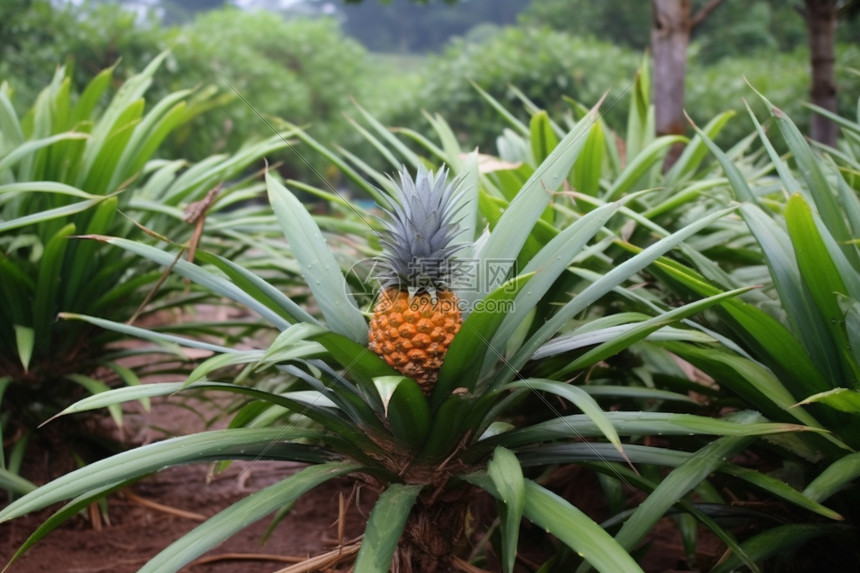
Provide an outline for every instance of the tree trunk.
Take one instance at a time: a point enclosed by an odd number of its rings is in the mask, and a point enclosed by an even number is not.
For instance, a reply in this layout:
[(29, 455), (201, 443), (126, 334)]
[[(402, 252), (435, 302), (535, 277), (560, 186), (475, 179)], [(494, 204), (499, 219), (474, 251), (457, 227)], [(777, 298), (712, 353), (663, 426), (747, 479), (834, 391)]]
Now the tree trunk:
[[(810, 94), (812, 103), (835, 113), (837, 106), (835, 71), (835, 39), (837, 15), (837, 0), (805, 0), (810, 53), (811, 75), (811, 90)], [(813, 114), (811, 120), (811, 138), (830, 146), (835, 146), (837, 134), (837, 125), (828, 119), (818, 114)]]
[(654, 64), (653, 80), (656, 129), (658, 135), (681, 134), (685, 132), (684, 109), (684, 87), (686, 68), (687, 50), (692, 29), (691, 14), (691, 0), (652, 0), (652, 45)]
[[(651, 39), (654, 65), (653, 80), (656, 131), (658, 136), (680, 134), (685, 133), (684, 102), (687, 50), (692, 29), (691, 12), (691, 0), (652, 0), (652, 34)], [(677, 143), (669, 149), (663, 163), (663, 170), (667, 171), (677, 160), (683, 150), (683, 144)]]

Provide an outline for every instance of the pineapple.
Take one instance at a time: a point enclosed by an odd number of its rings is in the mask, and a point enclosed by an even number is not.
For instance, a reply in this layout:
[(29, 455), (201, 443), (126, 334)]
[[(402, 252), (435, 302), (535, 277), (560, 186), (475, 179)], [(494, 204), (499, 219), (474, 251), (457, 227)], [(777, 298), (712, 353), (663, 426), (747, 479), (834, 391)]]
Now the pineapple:
[(434, 174), (421, 167), (413, 181), (405, 169), (400, 172), (400, 185), (396, 185), (384, 230), (380, 234), (382, 253), (379, 259), (381, 287), (370, 324), (369, 348), (400, 373), (416, 380), (425, 395), (430, 396), (448, 348), (463, 321), (458, 296), (451, 290), (452, 256), (464, 245), (454, 243), (460, 233), (458, 222), (458, 184), (447, 182), (447, 169)]

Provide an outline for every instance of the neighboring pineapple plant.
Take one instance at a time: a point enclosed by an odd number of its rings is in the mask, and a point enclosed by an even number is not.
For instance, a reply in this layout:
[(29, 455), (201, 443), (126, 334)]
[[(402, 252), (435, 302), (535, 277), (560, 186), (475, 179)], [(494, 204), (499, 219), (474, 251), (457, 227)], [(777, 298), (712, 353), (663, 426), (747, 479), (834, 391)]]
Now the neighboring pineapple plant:
[(400, 174), (400, 185), (396, 187), (387, 221), (380, 240), (383, 250), (381, 257), (381, 290), (370, 321), (369, 348), (402, 374), (415, 379), (425, 396), (430, 395), (446, 352), (462, 323), (462, 314), (457, 295), (451, 290), (452, 274), (456, 266), (453, 257), (464, 245), (456, 241), (461, 230), (457, 219), (463, 215), (458, 209), (458, 182), (448, 183), (446, 169), (434, 174), (420, 167), (414, 181), (404, 169)]
[[(79, 322), (57, 319), (60, 311), (82, 312), (123, 321), (162, 315), (203, 302), (208, 293), (165, 276), (165, 271), (143, 260), (83, 238), (87, 235), (111, 234), (149, 240), (136, 222), (193, 251), (193, 243), (238, 255), (248, 247), (222, 238), (243, 225), (248, 210), (236, 208), (236, 203), (259, 194), (242, 174), (264, 155), (287, 145), (279, 136), (248, 145), (233, 155), (216, 155), (195, 166), (180, 158), (157, 158), (163, 140), (212, 104), (205, 95), (194, 97), (192, 90), (177, 91), (156, 102), (147, 102), (146, 95), (165, 53), (113, 91), (114, 67), (100, 72), (81, 94), (73, 94), (71, 78), (61, 67), (27, 113), (19, 117), (14, 110), (11, 85), (0, 83), (0, 353), (0, 441), (9, 453), (0, 452), (0, 486), (12, 492), (27, 489), (15, 480), (29, 439), (50, 434), (51, 429), (36, 434), (35, 429), (73, 400), (117, 386), (139, 383), (144, 371), (175, 368), (177, 356), (137, 344), (135, 351), (116, 345), (124, 336)], [(149, 351), (157, 357), (132, 370), (120, 359), (134, 353)], [(227, 205), (233, 207), (229, 220), (218, 215)], [(194, 221), (189, 216), (195, 205), (204, 207)], [(113, 407), (111, 415), (121, 422), (122, 410)], [(68, 441), (69, 432), (59, 432)]]

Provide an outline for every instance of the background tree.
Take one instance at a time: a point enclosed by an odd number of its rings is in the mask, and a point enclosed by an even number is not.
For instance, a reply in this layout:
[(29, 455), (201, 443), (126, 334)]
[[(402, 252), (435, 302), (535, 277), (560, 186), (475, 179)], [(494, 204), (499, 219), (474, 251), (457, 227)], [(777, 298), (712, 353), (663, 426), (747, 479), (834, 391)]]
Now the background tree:
[(686, 75), (687, 52), (692, 32), (724, 0), (710, 0), (699, 8), (694, 15), (692, 12), (693, 4), (692, 0), (652, 0), (652, 18), (651, 41), (654, 62), (653, 81), (656, 130), (659, 135), (678, 134), (685, 132), (684, 105), (684, 86)]
[[(654, 87), (658, 129), (662, 133), (676, 133), (685, 126), (682, 111), (687, 58), (693, 57), (698, 64), (712, 64), (720, 60), (775, 52), (792, 52), (808, 42), (810, 54), (810, 98), (814, 104), (836, 112), (838, 93), (835, 77), (836, 67), (835, 44), (860, 44), (860, 25), (837, 25), (854, 21), (860, 11), (860, 0), (809, 0), (790, 2), (783, 0), (755, 0), (724, 2), (720, 0), (653, 0), (650, 6), (653, 14), (651, 43), (655, 62)], [(648, 5), (640, 1), (594, 3), (587, 0), (541, 0), (530, 5), (519, 17), (520, 23), (545, 26), (578, 35), (595, 35), (605, 40), (642, 50), (648, 45), (647, 28), (641, 24), (646, 20)], [(832, 143), (835, 133), (834, 125), (822, 116), (810, 118), (810, 134), (814, 139)], [(797, 19), (796, 12), (802, 13), (803, 19)]]
[[(804, 0), (804, 6), (798, 8), (805, 20), (807, 27), (810, 58), (811, 80), (810, 97), (813, 104), (835, 113), (837, 109), (837, 90), (835, 70), (836, 57), (835, 50), (837, 31), (837, 22), (840, 17), (850, 20), (855, 18), (860, 11), (860, 3), (856, 0)], [(835, 146), (838, 129), (836, 124), (823, 116), (816, 114), (811, 118), (810, 134), (813, 139), (831, 146)]]

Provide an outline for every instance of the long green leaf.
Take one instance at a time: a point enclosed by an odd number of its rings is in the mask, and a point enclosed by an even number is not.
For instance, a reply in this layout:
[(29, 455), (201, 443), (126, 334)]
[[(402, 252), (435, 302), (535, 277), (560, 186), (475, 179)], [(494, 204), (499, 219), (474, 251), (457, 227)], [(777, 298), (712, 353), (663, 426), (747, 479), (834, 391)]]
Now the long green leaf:
[(341, 462), (334, 462), (309, 467), (297, 473), (259, 491), (230, 506), (183, 536), (157, 555), (138, 571), (141, 573), (161, 573), (167, 571), (176, 571), (242, 529), (285, 506), (289, 505), (310, 490), (329, 480), (357, 470), (360, 465)]
[(830, 465), (804, 489), (804, 495), (818, 502), (824, 501), (841, 489), (847, 486), (860, 476), (860, 453), (853, 453), (845, 456)]
[(483, 357), (489, 352), (497, 352), (490, 345), (490, 341), (496, 331), (506, 318), (512, 301), (532, 279), (533, 274), (518, 276), (504, 283), (479, 302), (464, 321), (447, 352), (430, 402), (435, 409), (457, 386), (472, 391), (479, 382)]
[[(636, 328), (644, 321), (654, 317), (638, 313), (620, 313), (595, 320), (570, 333), (556, 337), (544, 345), (533, 355), (533, 359), (537, 360), (610, 342)], [(701, 331), (669, 327), (664, 326), (659, 330), (649, 334), (644, 339), (654, 341), (683, 341), (699, 343), (713, 343), (717, 340), (712, 336)], [(618, 323), (608, 319), (620, 319)]]
[(492, 480), (500, 499), (503, 504), (501, 529), (502, 533), (502, 566), (504, 573), (512, 573), (517, 553), (520, 523), (526, 503), (525, 481), (520, 463), (512, 452), (502, 447), (497, 447), (487, 467), (487, 473)]
[(612, 542), (608, 533), (586, 515), (562, 498), (530, 480), (526, 480), (526, 499), (524, 515), (533, 522), (557, 537), (574, 550), (586, 561), (599, 571), (633, 573), (642, 570), (631, 556), (617, 543)]
[(126, 250), (146, 258), (166, 267), (171, 267), (174, 272), (208, 289), (214, 293), (224, 296), (242, 304), (255, 311), (280, 330), (284, 329), (290, 324), (278, 314), (225, 278), (165, 251), (139, 242), (117, 237), (108, 237), (95, 235), (85, 237), (89, 239), (99, 240)]
[(325, 331), (310, 337), (324, 346), (329, 352), (334, 360), (340, 364), (355, 380), (366, 385), (371, 385), (373, 378), (380, 376), (395, 376), (399, 374), (378, 356), (364, 346), (336, 333)]
[(536, 165), (538, 165), (547, 159), (551, 152), (558, 144), (558, 139), (552, 129), (551, 123), (547, 112), (542, 110), (532, 116), (530, 124), (530, 133), (532, 154)]
[[(424, 447), (420, 454), (419, 458), (428, 463), (439, 463), (444, 460), (464, 442), (464, 438), (473, 438), (480, 435), (480, 428), (485, 416), (492, 406), (496, 399), (494, 395), (488, 394), (478, 396), (459, 393), (453, 393), (446, 398), (433, 413), (432, 424)], [(492, 450), (491, 445), (488, 450), (484, 450), (487, 456)]]
[[(111, 389), (108, 385), (101, 381), (91, 377), (78, 374), (70, 374), (65, 377), (81, 386), (91, 394), (101, 394)], [(112, 404), (107, 406), (112, 418), (118, 427), (122, 427), (122, 410), (117, 404)]]
[[(677, 503), (675, 509), (693, 517), (717, 536), (725, 545), (736, 553), (751, 570), (756, 570), (756, 565), (745, 553), (732, 535), (722, 527), (701, 508), (703, 504), (694, 504), (682, 498)], [(654, 492), (659, 484), (644, 478), (639, 474), (624, 466), (616, 464), (604, 464), (589, 464), (592, 468), (616, 479), (621, 480), (642, 491)], [(747, 515), (752, 511), (735, 508), (726, 508), (719, 503), (716, 507), (717, 512), (709, 511), (716, 516), (721, 515)], [(603, 527), (613, 527), (631, 515), (636, 509), (622, 512), (612, 518), (603, 522)], [(707, 490), (708, 483), (703, 483), (699, 490)], [(676, 511), (670, 509), (670, 513), (677, 515)], [(585, 567), (581, 567), (578, 571), (582, 571)]]
[[(686, 414), (651, 412), (637, 412), (609, 411), (604, 413), (619, 435), (687, 435), (696, 434), (730, 436), (745, 436), (766, 435), (786, 432), (805, 431), (822, 432), (809, 427), (795, 424), (761, 422), (757, 423), (738, 423), (732, 420), (711, 418)], [(510, 449), (530, 444), (561, 439), (603, 436), (603, 431), (589, 416), (577, 414), (564, 416), (501, 434), (481, 441), (475, 446), (485, 450), (501, 444)]]
[(533, 378), (523, 379), (502, 387), (501, 389), (528, 389), (534, 392), (548, 392), (567, 400), (581, 410), (587, 417), (591, 419), (613, 446), (623, 455), (623, 448), (617, 431), (593, 397), (584, 390), (573, 385), (553, 380), (545, 380)]
[(304, 143), (334, 165), (351, 181), (360, 189), (365, 192), (379, 204), (386, 204), (386, 198), (380, 191), (359, 174), (341, 157), (330, 150), (311, 137), (307, 132), (291, 124), (286, 124), (295, 135)]
[(656, 162), (664, 157), (669, 148), (674, 144), (687, 142), (687, 138), (683, 136), (663, 136), (652, 142), (635, 156), (631, 160), (622, 172), (614, 181), (610, 189), (606, 192), (605, 199), (609, 201), (616, 200), (629, 191)]
[(197, 251), (196, 256), (201, 262), (215, 266), (229, 277), (233, 283), (250, 296), (279, 314), (288, 316), (297, 321), (314, 324), (318, 324), (318, 320), (276, 288), (245, 268), (221, 256), (203, 251)]
[(107, 189), (114, 189), (143, 166), (164, 139), (183, 119), (187, 118), (184, 99), (190, 94), (192, 90), (182, 90), (171, 94), (159, 101), (155, 106), (135, 128), (125, 147), (109, 182)]
[[(677, 450), (631, 444), (625, 444), (623, 456), (611, 444), (594, 442), (539, 444), (518, 449), (517, 456), (523, 467), (542, 467), (566, 464), (580, 464), (592, 462), (620, 462), (626, 464), (643, 464), (673, 467), (678, 467), (692, 457), (694, 453)], [(778, 497), (829, 519), (839, 520), (843, 519), (840, 514), (818, 503), (808, 495), (799, 491), (785, 482), (754, 469), (744, 468), (728, 463), (723, 463), (717, 468), (718, 472), (735, 477), (761, 490), (770, 496)]]
[(431, 421), (430, 410), (426, 399), (415, 381), (409, 378), (398, 376), (384, 376), (374, 378), (374, 383), (383, 401), (386, 416), (390, 422), (392, 433), (402, 446), (412, 451), (418, 451), (423, 444), (429, 430)]
[(825, 404), (834, 409), (852, 414), (860, 414), (860, 391), (845, 388), (835, 388), (832, 390), (822, 392), (809, 396), (797, 404), (798, 406), (819, 403)]
[[(376, 449), (362, 428), (356, 426), (355, 419), (363, 421), (374, 420), (372, 412), (356, 412), (351, 420), (338, 411), (334, 411), (328, 406), (332, 403), (328, 398), (339, 398), (339, 396), (320, 392), (309, 394), (290, 393), (276, 394), (243, 385), (205, 381), (191, 384), (177, 383), (152, 383), (138, 386), (113, 389), (81, 400), (65, 409), (56, 416), (96, 409), (127, 401), (172, 394), (181, 391), (210, 391), (240, 394), (265, 403), (278, 405), (288, 410), (304, 415), (326, 427), (339, 436), (368, 451)], [(358, 458), (361, 452), (353, 450)], [(369, 410), (366, 404), (362, 404), (365, 410)], [(350, 404), (343, 404), (344, 410)]]
[[(729, 299), (721, 307), (727, 314), (732, 328), (745, 343), (756, 350), (757, 356), (775, 371), (785, 386), (796, 396), (805, 396), (826, 390), (828, 386), (820, 372), (816, 368), (800, 341), (789, 332), (786, 327), (768, 314), (756, 307), (739, 299)], [(663, 259), (657, 262), (658, 267), (699, 295), (710, 296), (720, 291), (695, 272), (672, 261)]]
[(81, 320), (97, 326), (149, 341), (171, 345), (176, 345), (199, 349), (217, 353), (234, 353), (239, 351), (235, 349), (193, 339), (155, 331), (139, 327), (86, 315), (71, 313), (59, 313), (60, 318), (65, 319)]
[(0, 467), (0, 487), (8, 492), (10, 491), (19, 494), (25, 494), (35, 490), (38, 486), (25, 478), (2, 467)]
[[(697, 134), (684, 149), (681, 155), (675, 163), (666, 174), (665, 179), (667, 183), (674, 183), (685, 178), (688, 175), (694, 173), (701, 163), (706, 155), (708, 150), (701, 136)], [(710, 138), (716, 137), (727, 122), (735, 115), (735, 111), (725, 111), (710, 120), (703, 130)]]
[(725, 152), (722, 151), (712, 140), (705, 131), (698, 127), (687, 117), (697, 135), (717, 159), (724, 171), (731, 185), (735, 192), (737, 199), (743, 201), (750, 201), (756, 199), (750, 188), (748, 183), (738, 167)]
[(57, 219), (67, 218), (71, 215), (84, 211), (100, 203), (105, 199), (100, 197), (40, 211), (12, 219), (8, 221), (0, 222), (0, 233), (34, 224)]
[(8, 145), (20, 145), (25, 139), (23, 131), (15, 109), (10, 97), (10, 93), (9, 84), (4, 81), (0, 85), (0, 133), (3, 133)]
[(794, 332), (804, 343), (816, 366), (832, 380), (839, 378), (836, 372), (839, 362), (838, 356), (832, 345), (828, 343), (828, 334), (826, 326), (822, 321), (813, 301), (804, 287), (790, 238), (786, 232), (760, 208), (754, 205), (743, 205), (740, 210), (745, 221), (761, 246), (776, 289), (787, 312), (787, 319), (792, 326)]
[(860, 380), (860, 373), (852, 358), (845, 350), (849, 346), (845, 328), (845, 317), (838, 300), (838, 295), (856, 294), (849, 292), (815, 222), (811, 209), (800, 194), (795, 194), (788, 201), (785, 214), (787, 228), (793, 244), (798, 266), (804, 281), (820, 313), (833, 344), (839, 349), (836, 353), (843, 368), (834, 380), (842, 380), (844, 385), (847, 377), (855, 381)]
[(98, 103), (103, 93), (110, 85), (113, 78), (113, 73), (117, 64), (115, 64), (99, 72), (87, 85), (71, 112), (70, 121), (74, 125), (91, 117), (91, 113)]
[(101, 196), (88, 193), (76, 187), (59, 182), (49, 181), (24, 181), (0, 185), (0, 196), (6, 195), (10, 198), (22, 193), (40, 192), (51, 193), (89, 199), (94, 199), (101, 198)]
[(598, 207), (567, 227), (538, 252), (523, 269), (523, 273), (534, 273), (527, 289), (521, 290), (515, 299), (513, 306), (492, 338), (481, 373), (482, 377), (502, 357), (505, 346), (528, 314), (533, 310), (572, 261), (581, 251), (589, 241), (617, 211), (619, 204), (614, 203)]
[[(772, 372), (757, 362), (721, 349), (705, 349), (687, 345), (670, 343), (665, 344), (667, 349), (683, 358), (718, 380), (721, 385), (737, 393), (771, 417), (782, 418), (789, 417), (811, 427), (822, 428), (822, 424), (807, 412), (795, 407), (795, 401), (791, 393)], [(828, 433), (824, 435), (835, 443), (839, 441)]]
[(728, 463), (724, 463), (719, 466), (719, 471), (732, 475), (760, 489), (770, 495), (778, 497), (805, 509), (816, 513), (826, 518), (840, 521), (845, 518), (837, 512), (817, 502), (824, 500), (817, 499), (805, 490), (800, 492), (789, 484), (755, 469), (743, 468)]
[[(632, 549), (667, 511), (673, 505), (703, 480), (723, 462), (727, 457), (740, 451), (755, 439), (751, 436), (733, 436), (721, 438), (703, 447), (689, 459), (663, 479), (657, 487), (638, 507), (616, 535), (616, 540), (625, 548)], [(743, 426), (745, 422), (758, 418), (758, 414), (749, 413), (740, 420), (739, 426)]]
[(498, 286), (506, 275), (501, 265), (505, 264), (512, 265), (540, 217), (552, 198), (552, 193), (558, 189), (566, 179), (577, 157), (587, 141), (586, 134), (597, 120), (601, 100), (565, 137), (535, 171), (499, 219), (491, 235), (480, 251), (479, 256), (481, 260), (499, 261), (500, 276), (491, 278), (484, 289), (476, 289), (472, 299), (479, 300)]
[(423, 142), (421, 137), (415, 140), (423, 144), (426, 149), (443, 159), (455, 172), (460, 173), (462, 165), (460, 160), (463, 154), (461, 143), (454, 131), (446, 120), (439, 114), (432, 114), (424, 112), (424, 116), (436, 133), (441, 146), (441, 150), (433, 144), (427, 145), (425, 137)]
[(529, 128), (495, 98), (475, 83), (471, 82), (473, 87), (500, 115), (503, 118), (521, 135), (528, 138), (530, 134)]
[(392, 484), (382, 493), (374, 506), (367, 523), (359, 552), (353, 570), (369, 573), (387, 573), (390, 569), (393, 556), (404, 527), (417, 497), (423, 486), (416, 484)]
[(68, 246), (68, 238), (75, 230), (74, 223), (69, 223), (58, 231), (50, 238), (45, 246), (39, 266), (36, 288), (32, 303), (34, 308), (33, 317), (34, 338), (39, 352), (44, 352), (48, 351), (47, 345), (52, 338), (50, 334), (54, 322), (56, 318), (58, 293), (62, 285), (56, 278), (62, 276), (61, 272), (64, 262), (66, 250)]
[(73, 132), (57, 134), (43, 139), (29, 141), (16, 147), (9, 153), (4, 156), (0, 157), (0, 172), (4, 171), (8, 169), (23, 158), (28, 156), (43, 148), (48, 147), (62, 141), (77, 139), (85, 139), (89, 136), (84, 133), (78, 133)]
[[(626, 550), (621, 546), (599, 525), (580, 510), (561, 497), (553, 493), (531, 480), (525, 480), (525, 501), (523, 511), (525, 517), (558, 538), (599, 571), (610, 573), (635, 573), (643, 571)], [(478, 473), (465, 476), (468, 481), (484, 489), (497, 498), (502, 497), (487, 474)]]
[[(82, 298), (89, 299), (89, 293), (85, 290), (92, 284), (94, 269), (103, 270), (108, 266), (103, 262), (109, 260), (108, 256), (98, 257), (99, 250), (104, 248), (100, 244), (94, 241), (75, 241), (71, 246), (70, 255), (74, 263), (70, 265), (65, 281), (62, 303), (64, 308), (69, 308)], [(88, 234), (108, 232), (115, 228), (116, 220), (119, 215), (117, 208), (118, 200), (116, 196), (109, 196), (89, 213), (89, 221), (84, 231)]]
[[(32, 356), (35, 343), (34, 332), (33, 328), (15, 324), (14, 328), (16, 344), (18, 354), (18, 358), (25, 372), (29, 369), (30, 360)], [(0, 393), (1, 398), (3, 393)]]
[[(781, 554), (792, 554), (803, 547), (804, 543), (819, 537), (827, 536), (832, 538), (834, 534), (841, 533), (847, 540), (852, 533), (844, 526), (829, 524), (787, 524), (768, 529), (743, 542), (741, 547), (748, 557), (759, 563)], [(742, 561), (734, 552), (715, 566), (710, 573), (732, 573), (742, 567)]]
[(357, 306), (346, 281), (333, 254), (329, 249), (316, 223), (299, 200), (268, 173), (266, 179), (269, 192), (269, 198), (282, 229), (290, 244), (293, 254), (301, 266), (301, 272), (311, 290), (320, 309), (331, 329), (357, 343), (366, 345), (368, 328), (367, 322)]
[(589, 133), (585, 146), (576, 161), (573, 168), (572, 182), (575, 189), (579, 192), (591, 196), (596, 196), (600, 187), (600, 181), (603, 171), (604, 155), (606, 151), (606, 138), (604, 134), (607, 128), (602, 120), (595, 123)]
[(646, 267), (667, 251), (679, 245), (692, 235), (731, 212), (733, 208), (715, 212), (658, 241), (627, 261), (615, 267), (591, 284), (560, 309), (539, 328), (535, 334), (530, 337), (519, 351), (510, 360), (512, 373), (522, 368), (538, 348), (563, 328), (570, 319), (633, 275)]
[(107, 144), (110, 134), (118, 125), (120, 118), (140, 99), (151, 84), (153, 75), (169, 53), (165, 51), (160, 54), (149, 63), (143, 71), (126, 80), (111, 100), (108, 106), (100, 116), (98, 121), (93, 129), (91, 138), (87, 140), (86, 148), (81, 159), (82, 167), (78, 174), (77, 186), (82, 186), (90, 175), (94, 165)]
[(729, 291), (673, 309), (657, 316), (648, 319), (627, 330), (622, 334), (597, 346), (578, 357), (559, 371), (555, 377), (563, 377), (575, 371), (588, 367), (614, 355), (646, 337), (650, 334), (672, 323), (686, 319), (715, 305), (723, 303), (727, 299), (735, 297), (750, 290), (751, 286)]
[(140, 447), (93, 463), (60, 477), (17, 500), (0, 510), (0, 523), (64, 500), (73, 498), (95, 489), (127, 481), (175, 465), (229, 459), (255, 459), (259, 454), (271, 458), (286, 453), (285, 459), (289, 458), (291, 450), (298, 454), (310, 452), (303, 445), (289, 444), (286, 440), (319, 437), (319, 431), (307, 429), (270, 427), (272, 428), (218, 430), (174, 438)]
[[(417, 168), (421, 163), (420, 157), (416, 154), (406, 145), (393, 135), (392, 131), (361, 106), (356, 104), (355, 106), (363, 117), (383, 141), (383, 146), (396, 151), (404, 158), (408, 161), (413, 168)], [(396, 169), (400, 168), (402, 162), (398, 161), (391, 166)]]
[(813, 153), (804, 136), (788, 116), (759, 92), (754, 90), (767, 107), (769, 112), (774, 118), (797, 164), (799, 171), (806, 182), (810, 193), (826, 226), (833, 235), (834, 239), (841, 245), (845, 254), (856, 267), (860, 267), (860, 257), (855, 249), (850, 243), (852, 237), (837, 198), (822, 168), (823, 163)]

